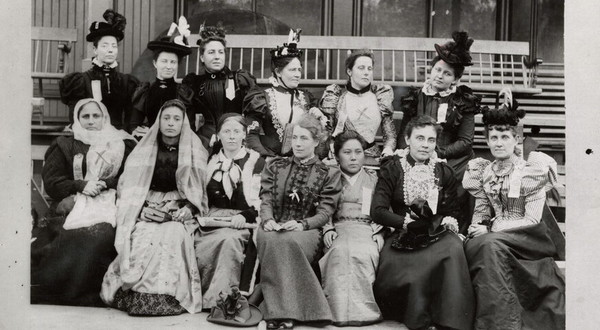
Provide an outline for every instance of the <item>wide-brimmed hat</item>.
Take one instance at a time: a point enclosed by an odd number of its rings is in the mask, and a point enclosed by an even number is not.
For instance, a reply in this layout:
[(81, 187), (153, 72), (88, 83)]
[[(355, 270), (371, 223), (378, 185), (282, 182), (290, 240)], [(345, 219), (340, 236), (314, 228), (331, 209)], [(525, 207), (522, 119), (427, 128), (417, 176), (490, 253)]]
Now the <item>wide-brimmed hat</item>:
[(242, 296), (237, 286), (232, 286), (230, 292), (221, 292), (217, 301), (216, 306), (212, 308), (207, 320), (207, 321), (218, 324), (237, 327), (249, 327), (257, 325), (263, 318), (262, 314), (256, 306), (249, 304), (246, 297)]
[(122, 15), (111, 9), (108, 9), (104, 12), (103, 17), (107, 22), (96, 21), (91, 24), (89, 28), (89, 33), (86, 37), (87, 42), (92, 42), (104, 36), (113, 36), (118, 40), (116, 41), (121, 41), (124, 37), (124, 31), (126, 24), (126, 18)]
[(456, 65), (469, 66), (473, 65), (471, 56), (469, 50), (474, 41), (473, 39), (469, 37), (467, 32), (460, 32), (456, 31), (452, 33), (453, 41), (449, 41), (443, 45), (434, 44), (435, 48), (438, 55), (443, 61), (449, 64)]
[(191, 54), (191, 49), (188, 42), (188, 38), (190, 35), (189, 25), (185, 17), (181, 16), (179, 19), (178, 24), (172, 23), (169, 30), (165, 36), (160, 37), (156, 40), (148, 43), (147, 48), (156, 52), (168, 52), (175, 53), (179, 58)]
[(446, 227), (441, 225), (442, 216), (435, 216), (428, 204), (428, 202), (422, 199), (418, 199), (410, 205), (410, 209), (412, 212), (412, 216), (416, 218), (411, 222), (406, 225), (406, 231), (397, 238), (392, 241), (392, 247), (399, 250), (412, 251), (424, 248), (438, 241), (447, 230)]

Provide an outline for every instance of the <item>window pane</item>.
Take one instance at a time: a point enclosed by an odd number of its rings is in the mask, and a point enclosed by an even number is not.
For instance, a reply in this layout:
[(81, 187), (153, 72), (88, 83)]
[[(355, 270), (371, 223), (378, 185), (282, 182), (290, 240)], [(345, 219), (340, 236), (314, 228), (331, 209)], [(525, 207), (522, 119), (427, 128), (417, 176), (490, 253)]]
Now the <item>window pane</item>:
[(363, 9), (362, 28), (364, 36), (379, 36), (402, 37), (427, 37), (427, 1), (419, 0), (364, 0), (363, 5)]
[(301, 1), (295, 0), (256, 0), (257, 12), (266, 16), (273, 18), (282, 22), (293, 28), (301, 28), (304, 35), (321, 35), (322, 17), (322, 6), (320, 0), (305, 0)]
[(435, 0), (432, 14), (433, 20), (433, 37), (440, 38), (450, 38), (453, 31), (466, 30), (472, 38), (483, 40), (494, 40), (496, 27), (496, 0), (473, 0), (469, 1), (453, 0)]

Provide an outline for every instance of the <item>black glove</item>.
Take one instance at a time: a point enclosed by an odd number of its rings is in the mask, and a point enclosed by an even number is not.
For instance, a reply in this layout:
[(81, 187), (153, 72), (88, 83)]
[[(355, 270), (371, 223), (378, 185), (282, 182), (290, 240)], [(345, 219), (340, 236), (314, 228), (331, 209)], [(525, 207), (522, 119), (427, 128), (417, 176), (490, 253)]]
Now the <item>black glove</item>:
[(421, 220), (427, 221), (430, 222), (434, 215), (426, 200), (419, 198), (414, 200), (413, 200), (410, 206), (409, 207), (412, 212)]

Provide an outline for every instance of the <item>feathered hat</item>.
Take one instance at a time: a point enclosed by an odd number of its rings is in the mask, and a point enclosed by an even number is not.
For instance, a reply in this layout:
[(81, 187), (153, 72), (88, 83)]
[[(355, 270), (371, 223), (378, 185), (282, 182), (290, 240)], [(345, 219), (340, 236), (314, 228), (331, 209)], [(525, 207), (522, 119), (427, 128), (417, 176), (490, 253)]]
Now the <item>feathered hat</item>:
[(86, 37), (87, 42), (92, 42), (104, 36), (113, 36), (118, 40), (116, 41), (121, 41), (124, 37), (124, 31), (126, 24), (126, 18), (122, 15), (111, 9), (107, 9), (104, 13), (103, 18), (107, 21), (105, 22), (96, 21), (91, 24), (89, 29), (90, 33)]
[[(509, 88), (505, 88), (500, 91), (496, 101), (496, 108), (491, 110), (488, 106), (482, 109), (483, 116), (482, 120), (485, 125), (504, 125), (517, 126), (519, 122), (525, 115), (525, 111), (517, 108), (519, 105), (517, 101), (513, 99), (512, 93)], [(499, 106), (499, 100), (500, 96), (504, 96), (504, 100), (503, 104)]]
[(147, 48), (158, 53), (162, 51), (175, 53), (177, 56), (182, 57), (191, 54), (191, 49), (188, 42), (188, 38), (190, 35), (189, 25), (185, 17), (181, 16), (179, 19), (178, 24), (172, 23), (166, 36), (161, 37), (154, 41), (148, 42)]
[(471, 56), (469, 50), (474, 41), (473, 39), (469, 37), (467, 32), (462, 31), (460, 32), (456, 31), (452, 33), (453, 41), (450, 41), (442, 45), (435, 44), (435, 48), (437, 53), (442, 60), (447, 63), (456, 65), (469, 66), (473, 65)]
[(203, 23), (200, 27), (199, 32), (200, 39), (197, 40), (197, 45), (201, 45), (202, 43), (206, 43), (210, 41), (220, 41), (225, 45), (225, 39), (226, 33), (220, 22), (215, 26), (207, 26)]
[(295, 57), (299, 58), (303, 56), (303, 51), (298, 49), (297, 45), (300, 39), (300, 34), (302, 30), (300, 29), (291, 29), (288, 38), (288, 42), (283, 44), (283, 46), (278, 46), (275, 48), (270, 50), (271, 58), (272, 60), (285, 57)]

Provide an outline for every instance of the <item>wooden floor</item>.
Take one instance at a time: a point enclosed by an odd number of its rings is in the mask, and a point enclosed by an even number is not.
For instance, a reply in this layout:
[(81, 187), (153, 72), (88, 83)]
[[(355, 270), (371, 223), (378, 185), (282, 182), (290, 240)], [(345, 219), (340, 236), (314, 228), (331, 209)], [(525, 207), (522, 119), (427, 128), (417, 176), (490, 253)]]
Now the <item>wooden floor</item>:
[[(23, 327), (29, 329), (112, 329), (138, 329), (142, 330), (161, 329), (226, 329), (231, 327), (217, 325), (206, 321), (207, 313), (193, 314), (184, 314), (176, 316), (146, 317), (129, 316), (124, 312), (110, 308), (73, 307), (67, 306), (33, 305), (30, 309), (31, 313), (30, 324)], [(333, 326), (317, 327), (299, 325), (294, 328), (302, 330), (315, 329), (378, 329), (391, 329), (408, 330), (404, 325), (394, 321), (385, 321), (374, 325), (359, 327), (337, 327)], [(265, 329), (258, 327), (254, 327), (246, 329)]]

